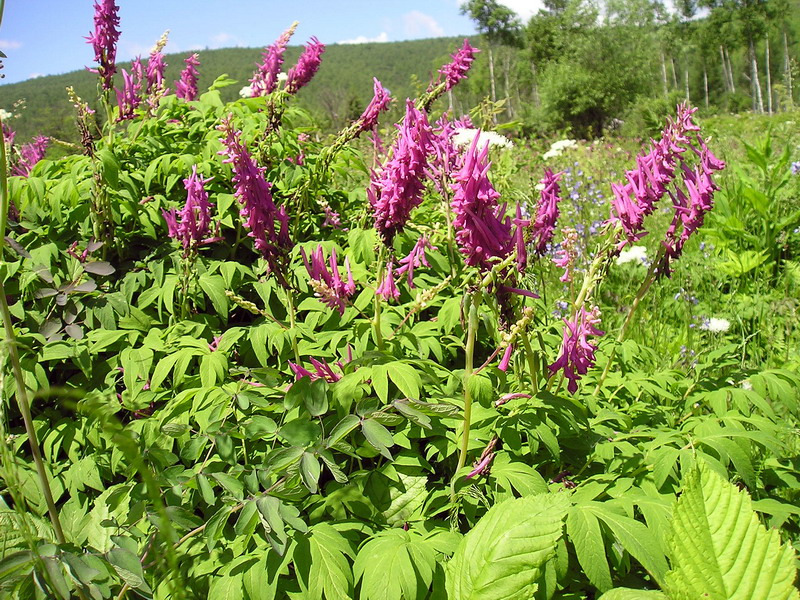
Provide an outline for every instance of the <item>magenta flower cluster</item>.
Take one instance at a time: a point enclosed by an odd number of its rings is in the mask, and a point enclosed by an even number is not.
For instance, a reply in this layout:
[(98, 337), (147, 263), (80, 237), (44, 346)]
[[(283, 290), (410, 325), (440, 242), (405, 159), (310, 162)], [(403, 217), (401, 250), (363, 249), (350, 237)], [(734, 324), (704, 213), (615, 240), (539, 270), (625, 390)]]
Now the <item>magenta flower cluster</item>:
[(466, 77), (476, 54), (479, 50), (471, 46), (466, 38), (462, 47), (457, 50), (452, 56), (452, 61), (440, 68), (438, 72), (444, 77), (446, 90), (450, 90), (463, 79)]
[(381, 296), (385, 301), (394, 300), (400, 297), (400, 292), (396, 284), (394, 270), (394, 263), (390, 260), (387, 265), (383, 280), (375, 291), (376, 296)]
[(182, 209), (178, 212), (174, 208), (169, 211), (161, 211), (168, 225), (168, 235), (180, 242), (186, 254), (200, 245), (209, 241), (208, 236), (211, 224), (211, 211), (213, 206), (209, 199), (204, 186), (214, 178), (205, 179), (197, 174), (197, 165), (193, 165), (190, 177), (184, 180), (184, 185), (187, 192), (187, 199)]
[(43, 158), (50, 143), (50, 138), (43, 136), (36, 136), (32, 141), (26, 144), (22, 145), (19, 151), (19, 158), (11, 169), (11, 175), (28, 177), (36, 163), (37, 163)]
[(325, 45), (319, 42), (316, 37), (312, 37), (299, 58), (297, 64), (288, 71), (285, 88), (286, 92), (293, 94), (309, 83), (320, 66), (321, 60), (321, 56), (325, 49)]
[(513, 249), (515, 242), (511, 234), (512, 224), (511, 219), (504, 217), (505, 205), (499, 206), (497, 201), (500, 195), (494, 188), (488, 177), (488, 171), (491, 164), (488, 160), (488, 142), (479, 152), (478, 147), (478, 136), (476, 136), (465, 155), (460, 170), (455, 174), (453, 187), (455, 191), (451, 204), (455, 216), (453, 223), (456, 239), (467, 264), (485, 270), (490, 270), (493, 259), (507, 257)]
[(312, 284), (316, 296), (329, 307), (337, 310), (340, 315), (344, 313), (347, 299), (355, 293), (355, 284), (350, 267), (349, 259), (345, 258), (344, 264), (347, 274), (347, 282), (343, 281), (340, 275), (335, 249), (332, 249), (327, 265), (322, 245), (318, 245), (316, 249), (311, 253), (310, 261), (302, 247), (301, 253), (306, 269), (310, 277), (317, 284)]
[(279, 74), (284, 60), (283, 56), (287, 46), (295, 30), (295, 25), (288, 29), (271, 45), (262, 54), (263, 59), (250, 81), (251, 97), (257, 97), (266, 95), (272, 93), (276, 88)]
[(422, 235), (417, 241), (408, 255), (400, 260), (400, 266), (396, 272), (398, 276), (407, 273), (408, 286), (411, 288), (415, 287), (413, 283), (414, 269), (423, 265), (430, 267), (425, 254), (425, 250), (437, 250), (432, 245), (426, 236)]
[(265, 168), (258, 166), (241, 140), (241, 132), (234, 129), (231, 114), (217, 128), (226, 135), (220, 139), (225, 149), (220, 153), (228, 156), (223, 162), (232, 164), (235, 195), (242, 206), (240, 213), (249, 237), (253, 238), (256, 249), (268, 263), (270, 271), (276, 275), (283, 283), (285, 280), (282, 267), (286, 253), (292, 246), (288, 231), (288, 217), (284, 207), (277, 208), (272, 199), (271, 186), (264, 177)]
[[(323, 379), (329, 383), (334, 383), (340, 380), (342, 376), (335, 372), (329, 364), (323, 360), (318, 360), (312, 357), (308, 357), (315, 371), (310, 371), (301, 366), (289, 361), (288, 362), (290, 368), (295, 375), (296, 381), (304, 377), (309, 377), (312, 381), (318, 379)], [(343, 370), (343, 365), (337, 361), (337, 366)]]
[(564, 375), (569, 382), (568, 387), (569, 392), (574, 394), (577, 390), (577, 382), (585, 375), (595, 362), (595, 352), (598, 347), (589, 341), (589, 336), (601, 336), (605, 333), (596, 327), (600, 322), (599, 310), (595, 307), (589, 312), (582, 306), (572, 321), (564, 319), (565, 325), (560, 355), (556, 361), (548, 367), (553, 374), (563, 368)]
[(559, 214), (560, 190), (558, 183), (563, 173), (554, 173), (551, 169), (547, 168), (543, 179), (541, 183), (543, 187), (537, 209), (535, 218), (532, 225), (532, 237), (535, 242), (535, 250), (541, 257), (546, 252), (547, 246), (552, 239), (555, 229)]
[(119, 24), (118, 9), (115, 0), (99, 0), (94, 3), (94, 31), (85, 39), (92, 44), (98, 68), (91, 71), (100, 74), (103, 89), (110, 90), (113, 86), (113, 77), (116, 72), (116, 46), (120, 33), (117, 28)]
[(372, 130), (377, 126), (379, 114), (387, 109), (392, 99), (388, 90), (385, 89), (377, 78), (373, 78), (374, 84), (374, 93), (373, 98), (358, 120), (358, 127), (360, 132), (364, 132)]
[(199, 55), (195, 52), (184, 60), (186, 66), (182, 71), (179, 80), (175, 82), (176, 96), (187, 101), (192, 101), (196, 99), (198, 94), (198, 89), (197, 85), (198, 77)]
[(392, 149), (392, 158), (387, 164), (372, 174), (372, 180), (367, 192), (376, 228), (386, 245), (390, 246), (395, 235), (403, 230), (412, 210), (421, 203), (424, 186), (423, 180), (427, 164), (427, 155), (430, 151), (432, 140), (432, 133), (425, 114), (418, 110), (411, 101), (407, 100), (405, 119), (399, 128), (398, 138)]
[(115, 87), (119, 112), (118, 121), (121, 121), (134, 118), (136, 109), (141, 103), (140, 93), (143, 80), (143, 68), (140, 59), (138, 57), (132, 62), (130, 74), (122, 68), (123, 87), (122, 91)]

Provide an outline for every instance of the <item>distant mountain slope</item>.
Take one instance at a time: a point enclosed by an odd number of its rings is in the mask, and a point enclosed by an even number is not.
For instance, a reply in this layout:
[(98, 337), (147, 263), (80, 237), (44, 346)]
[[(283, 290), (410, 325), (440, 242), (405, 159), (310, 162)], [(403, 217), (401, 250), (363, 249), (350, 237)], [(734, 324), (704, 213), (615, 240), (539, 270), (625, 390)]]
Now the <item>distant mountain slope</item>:
[[(400, 100), (415, 93), (411, 86), (413, 77), (424, 83), (463, 41), (463, 38), (435, 38), (423, 40), (353, 45), (331, 45), (326, 48), (320, 69), (311, 84), (300, 93), (301, 103), (326, 124), (337, 126), (354, 113), (359, 114), (372, 97), (373, 84), (372, 77), (376, 77)], [(67, 74), (48, 76), (12, 84), (0, 85), (0, 108), (10, 110), (15, 101), (24, 97), (26, 107), (21, 117), (10, 122), (18, 134), (17, 141), (25, 141), (35, 134), (49, 135), (66, 140), (76, 140), (72, 109), (64, 89), (71, 84), (80, 96), (95, 106), (96, 76), (86, 71), (76, 71)], [(200, 51), (200, 91), (204, 90), (220, 75), (226, 73), (240, 83), (222, 90), (223, 98), (229, 100), (236, 98), (242, 86), (246, 85), (261, 57), (262, 48), (231, 48)], [(166, 76), (170, 89), (184, 67), (183, 60), (189, 53), (166, 55), (168, 66)], [(288, 70), (296, 61), (303, 48), (294, 46), (287, 49), (284, 70)], [(129, 63), (120, 63), (121, 68), (129, 68)]]

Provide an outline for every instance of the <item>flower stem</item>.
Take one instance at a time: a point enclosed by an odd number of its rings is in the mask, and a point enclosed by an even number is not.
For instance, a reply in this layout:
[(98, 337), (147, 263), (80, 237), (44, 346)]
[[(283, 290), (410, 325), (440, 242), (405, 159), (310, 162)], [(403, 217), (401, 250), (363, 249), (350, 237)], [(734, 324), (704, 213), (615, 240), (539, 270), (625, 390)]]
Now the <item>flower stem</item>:
[[(32, 419), (26, 386), (17, 349), (17, 344), (3, 282), (0, 280), (0, 314), (3, 324), (5, 341), (16, 384), (16, 400), (23, 419), (37, 474), (57, 540), (59, 544), (65, 543), (65, 538), (50, 487)], [(5, 151), (5, 144), (0, 144), (0, 261), (2, 261), (2, 253), (6, 231), (9, 206), (9, 202), (7, 182), (7, 159)], [(3, 2), (0, 0), (0, 17), (2, 14)]]
[(469, 384), (473, 371), (473, 366), (475, 343), (478, 324), (478, 307), (480, 300), (480, 292), (466, 294), (466, 301), (469, 306), (468, 311), (468, 323), (465, 350), (465, 365), (463, 378), (464, 398), (464, 410), (463, 417), (464, 421), (458, 463), (451, 482), (451, 503), (455, 498), (455, 486), (459, 471), (464, 467), (468, 450), (471, 418), (471, 410), (472, 398)]
[[(378, 349), (382, 351), (384, 348), (384, 342), (381, 323), (381, 297), (376, 293), (374, 297), (374, 314), (372, 323), (375, 339)], [(385, 263), (384, 259), (385, 251), (385, 247), (381, 244), (378, 260), (378, 269), (376, 282), (376, 286), (380, 286), (382, 281), (385, 269)]]

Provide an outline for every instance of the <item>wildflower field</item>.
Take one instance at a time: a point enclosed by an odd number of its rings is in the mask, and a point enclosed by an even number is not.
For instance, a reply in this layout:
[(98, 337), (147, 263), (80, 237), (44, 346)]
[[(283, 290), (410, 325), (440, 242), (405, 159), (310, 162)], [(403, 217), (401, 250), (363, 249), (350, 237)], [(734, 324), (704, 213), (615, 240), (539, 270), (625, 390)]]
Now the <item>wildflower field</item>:
[[(70, 91), (82, 144), (64, 158), (47, 159), (48, 138), (24, 142), (5, 124), (0, 173), (3, 393), (0, 426), (0, 598), (323, 600), (695, 599), (798, 599), (796, 550), (800, 534), (800, 316), (800, 114), (706, 118), (685, 102), (663, 118), (651, 139), (513, 140), (495, 130), (484, 109), (461, 115), (447, 111), (446, 93), (467, 77), (477, 50), (466, 39), (418, 98), (395, 98), (375, 79), (374, 98), (360, 117), (335, 135), (325, 134), (295, 100), (324, 59), (325, 45), (312, 37), (294, 66), (282, 61), (294, 25), (269, 47), (240, 99), (225, 104), (219, 90), (238, 83), (221, 76), (207, 91), (196, 88), (203, 57), (188, 56), (179, 82), (163, 79), (163, 38), (146, 59), (118, 72), (114, 55), (120, 29), (115, 0), (98, 0), (93, 35), (99, 95), (82, 99)], [(399, 122), (387, 120), (388, 108), (401, 108)]]

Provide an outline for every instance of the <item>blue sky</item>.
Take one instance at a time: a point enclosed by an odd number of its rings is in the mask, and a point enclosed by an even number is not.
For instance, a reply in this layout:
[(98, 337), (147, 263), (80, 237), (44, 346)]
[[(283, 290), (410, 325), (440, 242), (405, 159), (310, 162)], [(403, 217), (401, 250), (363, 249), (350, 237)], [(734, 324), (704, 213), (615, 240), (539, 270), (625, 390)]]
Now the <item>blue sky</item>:
[[(291, 43), (304, 43), (312, 34), (327, 44), (347, 42), (392, 41), (433, 37), (474, 34), (475, 28), (469, 19), (459, 14), (460, 0), (117, 0), (121, 23), (117, 59), (125, 61), (147, 53), (166, 28), (170, 30), (167, 53), (236, 46), (263, 47), (271, 43), (295, 19), (301, 23)], [(0, 30), (0, 48), (6, 55), (3, 83), (11, 83), (43, 75), (64, 73), (93, 65), (92, 47), (83, 40), (93, 27), (93, 0), (7, 0)], [(534, 12), (539, 0), (501, 0), (526, 19)]]

